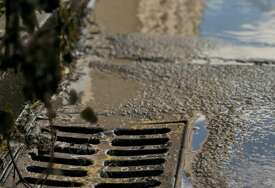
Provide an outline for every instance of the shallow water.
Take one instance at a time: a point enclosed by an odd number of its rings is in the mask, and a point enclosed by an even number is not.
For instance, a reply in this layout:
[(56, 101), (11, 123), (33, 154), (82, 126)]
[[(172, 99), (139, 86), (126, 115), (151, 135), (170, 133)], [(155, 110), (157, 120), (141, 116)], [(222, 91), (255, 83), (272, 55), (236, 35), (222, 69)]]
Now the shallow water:
[(137, 32), (139, 28), (139, 22), (136, 15), (137, 15), (138, 4), (140, 0), (97, 0), (96, 5), (95, 13), (96, 21), (105, 29), (109, 31), (111, 31), (115, 33), (120, 33)]
[[(123, 33), (136, 32), (151, 33), (186, 36), (196, 36), (199, 32), (199, 25), (201, 20), (202, 12), (204, 5), (204, 0), (196, 0), (192, 1), (188, 0), (127, 0), (117, 0), (113, 1), (109, 0), (98, 0), (96, 4), (95, 14), (96, 20), (103, 28), (116, 33)], [(177, 13), (181, 12), (181, 14)]]
[(207, 7), (204, 12), (203, 19), (202, 23), (200, 27), (201, 36), (216, 37), (221, 38), (226, 40), (240, 44), (252, 45), (261, 46), (275, 46), (275, 0), (208, 0)]
[[(238, 143), (231, 148), (231, 156), (229, 160), (225, 162), (224, 173), (228, 180), (229, 187), (248, 187), (275, 188), (275, 110), (272, 104), (268, 104), (265, 106), (258, 106), (244, 112), (241, 117), (245, 131), (236, 135)], [(207, 7), (204, 12), (203, 19), (200, 30), (202, 36), (218, 38), (243, 46), (244, 45), (256, 49), (260, 49), (265, 54), (263, 58), (272, 55), (275, 50), (273, 48), (275, 45), (275, 0), (208, 0)], [(259, 50), (253, 51), (254, 55), (251, 50), (247, 55), (251, 57), (258, 53)], [(267, 50), (261, 47), (269, 47), (269, 50)]]
[(206, 140), (208, 135), (208, 132), (205, 118), (203, 117), (199, 117), (194, 123), (194, 128), (195, 128), (192, 139), (192, 150), (194, 151), (198, 151), (201, 147), (202, 149), (203, 144)]
[(261, 107), (255, 109), (249, 110), (244, 113), (242, 117), (245, 123), (247, 130), (245, 134), (241, 133), (237, 135), (239, 143), (233, 146), (231, 152), (232, 154), (230, 160), (226, 162), (225, 174), (228, 178), (228, 182), (231, 187), (252, 187), (275, 188), (275, 127), (274, 108), (266, 107)]

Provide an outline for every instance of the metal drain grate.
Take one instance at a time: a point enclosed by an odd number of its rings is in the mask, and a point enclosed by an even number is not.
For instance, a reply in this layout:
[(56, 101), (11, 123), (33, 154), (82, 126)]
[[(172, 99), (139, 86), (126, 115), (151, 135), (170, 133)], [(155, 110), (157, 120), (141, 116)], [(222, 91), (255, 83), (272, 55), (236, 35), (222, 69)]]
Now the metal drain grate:
[[(101, 123), (98, 125), (89, 125), (81, 120), (78, 113), (65, 111), (59, 114), (58, 118), (55, 123), (55, 128), (57, 132), (57, 138), (54, 149), (53, 168), (47, 171), (47, 168), (51, 158), (49, 153), (41, 151), (35, 152), (26, 150), (22, 152), (18, 164), (23, 171), (24, 180), (34, 186), (39, 187), (42, 182), (45, 187), (72, 187), (107, 188), (149, 188), (153, 187), (168, 188), (174, 187), (181, 148), (185, 123), (170, 122), (157, 124), (157, 123), (136, 124), (126, 125), (118, 123)], [(44, 120), (37, 120), (36, 124), (40, 126), (45, 130), (49, 129), (48, 122)], [(5, 182), (6, 185), (10, 186), (13, 179), (12, 172)], [(49, 174), (46, 180), (43, 180), (46, 174)]]

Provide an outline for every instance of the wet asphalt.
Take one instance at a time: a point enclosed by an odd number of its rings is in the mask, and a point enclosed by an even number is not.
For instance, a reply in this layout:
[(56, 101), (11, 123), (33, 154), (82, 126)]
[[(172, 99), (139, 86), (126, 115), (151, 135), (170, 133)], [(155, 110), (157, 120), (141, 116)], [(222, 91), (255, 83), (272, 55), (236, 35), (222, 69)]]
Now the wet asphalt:
[(232, 153), (232, 147), (241, 143), (249, 129), (249, 119), (241, 118), (244, 113), (252, 109), (265, 106), (274, 114), (275, 68), (270, 60), (270, 64), (254, 63), (243, 57), (233, 58), (228, 61), (222, 61), (207, 55), (206, 51), (213, 51), (221, 49), (225, 44), (202, 38), (190, 38), (172, 37), (149, 34), (134, 33), (130, 34), (115, 34), (102, 32), (92, 35), (94, 28), (86, 28), (83, 32), (85, 37), (80, 42), (79, 48), (90, 68), (108, 74), (114, 74), (122, 79), (136, 82), (139, 86), (135, 92), (135, 95), (129, 98), (126, 103), (104, 111), (103, 115), (110, 116), (114, 115), (139, 119), (150, 119), (159, 120), (167, 118), (190, 118), (197, 112), (203, 113), (206, 117), (209, 134), (207, 140), (199, 152), (194, 153), (191, 176), (194, 187), (230, 187), (230, 181), (225, 174), (226, 164)]

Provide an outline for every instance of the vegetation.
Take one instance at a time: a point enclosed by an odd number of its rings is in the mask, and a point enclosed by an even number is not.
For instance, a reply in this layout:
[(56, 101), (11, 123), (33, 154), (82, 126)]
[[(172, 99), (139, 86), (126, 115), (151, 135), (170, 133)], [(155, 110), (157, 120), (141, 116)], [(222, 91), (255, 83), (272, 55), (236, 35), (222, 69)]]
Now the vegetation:
[(5, 8), (4, 0), (0, 0), (0, 17), (4, 14), (5, 10), (4, 12)]
[[(51, 147), (50, 149), (51, 157), (53, 157), (53, 148), (55, 137), (55, 133), (52, 124), (52, 122), (55, 117), (55, 113), (50, 101), (51, 96), (57, 92), (59, 84), (62, 78), (62, 67), (73, 62), (74, 58), (72, 52), (80, 35), (80, 31), (81, 19), (84, 15), (84, 10), (88, 0), (79, 1), (79, 0), (64, 1), (56, 0), (8, 0), (4, 1), (0, 0), (0, 14), (5, 14), (6, 23), (5, 32), (0, 50), (0, 71), (8, 71), (12, 70), (16, 73), (22, 73), (25, 81), (23, 92), (27, 101), (34, 101), (38, 100), (43, 102), (48, 111), (48, 115), (51, 131)], [(9, 152), (18, 175), (20, 179), (25, 187), (31, 187), (22, 180), (20, 173), (13, 159), (11, 149), (9, 142), (11, 136), (14, 129), (14, 116), (12, 111), (4, 108), (0, 110), (0, 141), (6, 140)], [(85, 119), (93, 122), (97, 120), (92, 109), (88, 108), (81, 114)], [(52, 13), (44, 25), (40, 26), (37, 16), (38, 12)], [(49, 163), (49, 168), (53, 165)]]
[[(72, 50), (80, 34), (80, 29), (81, 17), (84, 15), (82, 11), (75, 6), (76, 0), (64, 3), (57, 0), (9, 0), (4, 4), (2, 0), (0, 4), (5, 6), (6, 24), (4, 40), (4, 50), (2, 50), (0, 65), (0, 70), (5, 71), (11, 69), (15, 72), (20, 72), (24, 74), (25, 83), (23, 91), (26, 99), (30, 101), (40, 100), (44, 103), (52, 117), (54, 117), (54, 113), (50, 101), (50, 97), (57, 92), (58, 86), (62, 76), (61, 71), (64, 63), (69, 65), (73, 60)], [(39, 26), (37, 16), (37, 12), (43, 12), (52, 13), (52, 15), (43, 26)], [(1, 109), (4, 114), (12, 112)], [(2, 127), (5, 126), (11, 126), (0, 122)], [(1, 130), (7, 130), (9, 129), (1, 128)], [(5, 132), (0, 132), (3, 136)]]

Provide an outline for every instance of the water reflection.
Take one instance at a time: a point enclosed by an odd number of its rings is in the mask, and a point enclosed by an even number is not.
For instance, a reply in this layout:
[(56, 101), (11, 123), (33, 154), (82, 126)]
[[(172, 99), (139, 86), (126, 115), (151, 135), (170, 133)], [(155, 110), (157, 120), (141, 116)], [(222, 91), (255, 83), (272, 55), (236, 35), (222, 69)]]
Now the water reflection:
[(275, 44), (275, 10), (272, 11), (267, 13), (263, 14), (261, 18), (253, 23), (249, 24), (244, 24), (240, 26), (240, 31), (227, 31), (226, 34), (227, 34), (233, 38), (235, 38), (240, 41), (246, 43), (254, 44), (259, 45), (265, 45), (274, 46)]
[(248, 130), (245, 135), (240, 134), (238, 138), (242, 144), (236, 145), (233, 149), (234, 152), (231, 159), (228, 164), (228, 168), (227, 175), (230, 180), (230, 187), (256, 187), (273, 188), (275, 184), (275, 127), (274, 109), (270, 108), (271, 107), (265, 108), (261, 107), (260, 109), (255, 109), (247, 111), (243, 116), (243, 118), (246, 123)]
[(173, 35), (190, 36), (194, 36), (198, 35), (199, 31), (199, 26), (201, 21), (203, 9), (204, 9), (205, 1), (201, 0), (155, 0), (151, 1), (145, 0), (140, 0), (138, 12), (138, 17), (141, 24), (141, 32), (148, 33), (156, 33)]
[(275, 40), (275, 0), (244, 0), (240, 1), (232, 0), (208, 0), (208, 7), (204, 14), (204, 18), (203, 22), (201, 26), (201, 33), (205, 36), (218, 37), (235, 42), (239, 44), (245, 44), (267, 46), (275, 46)]
[(199, 32), (199, 28), (205, 3), (205, 0), (152, 0), (117, 0), (113, 1), (109, 0), (98, 0), (96, 6), (95, 13), (97, 22), (106, 29), (115, 33), (141, 32), (148, 33), (188, 36), (196, 36)]
[(208, 135), (208, 131), (206, 127), (206, 119), (204, 115), (202, 115), (194, 122), (194, 126), (195, 132), (193, 133), (192, 142), (192, 149), (193, 151), (197, 151), (201, 148), (203, 144), (206, 140)]
[(242, 2), (246, 2), (244, 3), (249, 4), (254, 7), (264, 12), (272, 10), (274, 10), (275, 6), (275, 4), (274, 0), (245, 0)]

